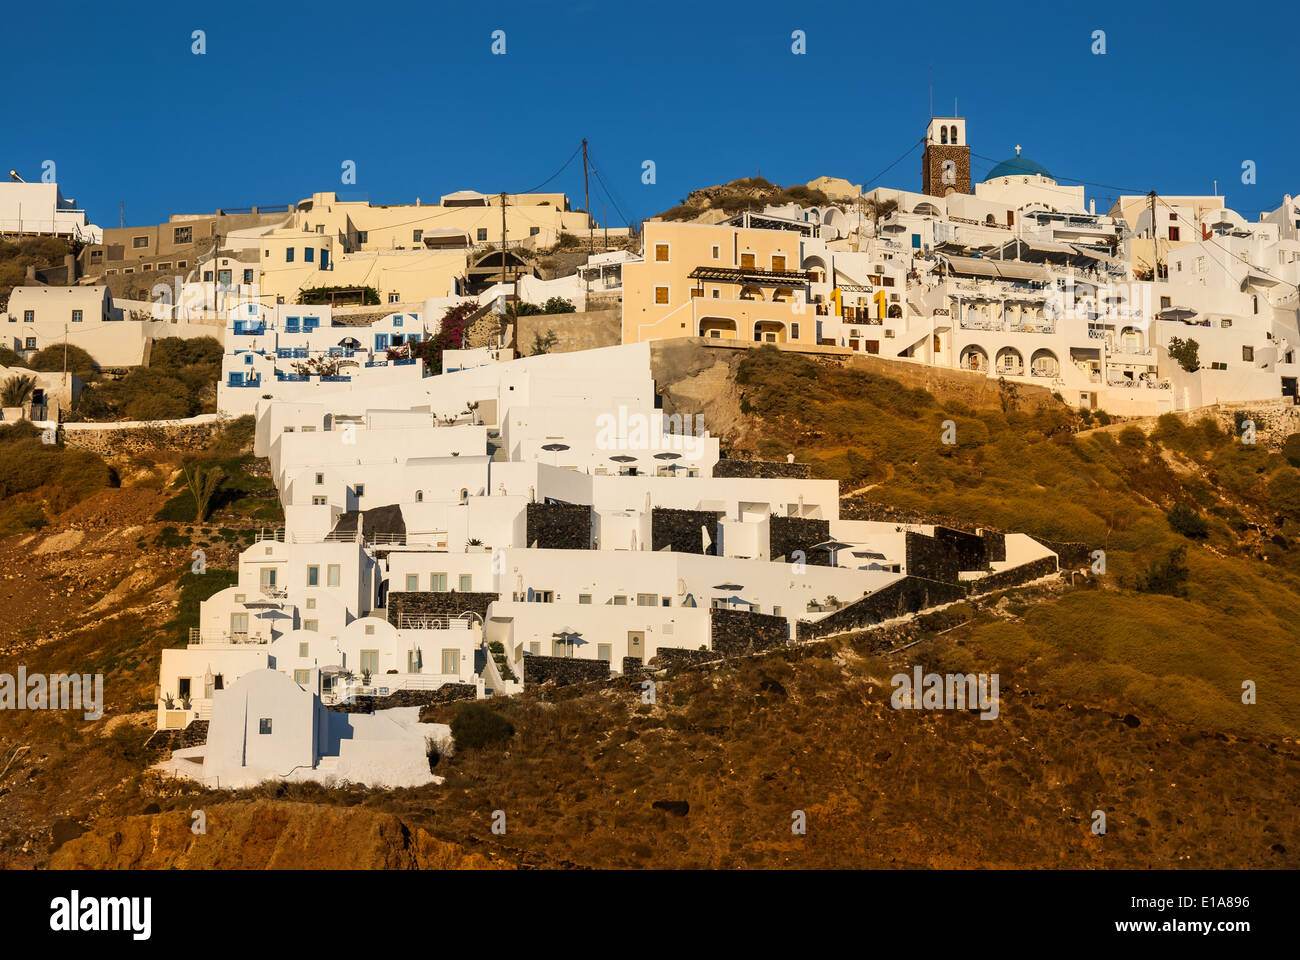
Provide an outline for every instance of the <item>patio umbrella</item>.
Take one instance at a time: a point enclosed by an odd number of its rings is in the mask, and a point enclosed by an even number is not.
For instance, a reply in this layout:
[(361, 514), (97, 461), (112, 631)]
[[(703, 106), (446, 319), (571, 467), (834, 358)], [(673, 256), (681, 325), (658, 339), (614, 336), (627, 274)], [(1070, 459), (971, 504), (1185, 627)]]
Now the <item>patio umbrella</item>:
[(812, 550), (824, 550), (830, 554), (830, 562), (832, 567), (838, 566), (838, 551), (853, 546), (851, 544), (835, 540), (829, 540), (812, 546)]

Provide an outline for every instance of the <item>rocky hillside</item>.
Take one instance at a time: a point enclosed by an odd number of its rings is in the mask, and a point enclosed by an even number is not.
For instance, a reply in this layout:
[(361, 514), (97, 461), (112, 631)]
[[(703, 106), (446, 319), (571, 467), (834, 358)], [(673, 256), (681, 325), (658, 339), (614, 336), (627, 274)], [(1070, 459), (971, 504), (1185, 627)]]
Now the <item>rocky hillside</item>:
[[(1300, 605), (1300, 443), (1279, 420), (1254, 446), (1238, 442), (1233, 414), (1202, 422), (1168, 418), (1107, 433), (1047, 395), (959, 378), (917, 381), (915, 369), (812, 360), (765, 349), (743, 352), (678, 345), (655, 352), (667, 409), (702, 409), (731, 454), (783, 461), (789, 452), (841, 484), (846, 515), (928, 517), (1025, 531), (1106, 551), (1105, 574), (1077, 571), (896, 626), (748, 658), (660, 671), (652, 703), (633, 679), (573, 687), (543, 687), (487, 706), (510, 721), (513, 736), (439, 761), (442, 786), (384, 792), (281, 784), (231, 795), (146, 774), (156, 651), (178, 641), (200, 598), (222, 585), (189, 575), (189, 551), (200, 541), (218, 551), (209, 571), (228, 565), (242, 540), (221, 541), (218, 528), (239, 523), (233, 514), (206, 528), (154, 519), (176, 496), (163, 452), (145, 464), (116, 464), (122, 482), (0, 544), (3, 589), (16, 614), (3, 628), (0, 670), (93, 667), (109, 674), (106, 718), (91, 724), (54, 714), (0, 713), (0, 856), (6, 866), (282, 866), (769, 867), (1300, 867), (1300, 686), (1294, 613)], [(892, 709), (890, 677), (919, 665), (926, 671), (997, 673), (1002, 697), (999, 716)], [(208, 837), (195, 837), (187, 828), (191, 810), (208, 812)], [(939, 443), (942, 421), (956, 422), (957, 444)], [(434, 708), (428, 719), (450, 723), (459, 706)], [(348, 856), (311, 841), (329, 832)], [(496, 810), (507, 816), (504, 836), (490, 830)], [(1106, 835), (1092, 833), (1097, 810), (1106, 814)]]

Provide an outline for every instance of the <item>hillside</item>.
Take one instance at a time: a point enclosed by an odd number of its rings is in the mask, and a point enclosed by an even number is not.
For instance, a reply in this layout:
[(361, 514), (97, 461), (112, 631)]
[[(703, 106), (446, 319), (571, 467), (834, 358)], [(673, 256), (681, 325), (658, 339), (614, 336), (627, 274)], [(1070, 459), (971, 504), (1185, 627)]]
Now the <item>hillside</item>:
[[(1107, 552), (1104, 576), (1076, 575), (983, 598), (904, 625), (727, 662), (673, 668), (660, 675), (653, 705), (633, 680), (531, 691), (487, 707), (511, 720), (512, 738), (439, 761), (443, 786), (383, 792), (293, 785), (222, 794), (144, 774), (158, 649), (179, 639), (200, 598), (218, 588), (237, 544), (154, 518), (170, 498), (177, 453), (114, 467), (121, 481), (50, 517), (48, 526), (0, 541), (4, 594), (17, 615), (0, 629), (0, 669), (106, 669), (107, 716), (90, 724), (53, 714), (0, 714), (0, 856), (6, 866), (328, 866), (336, 862), (303, 857), (303, 838), (338, 832), (358, 864), (579, 867), (1298, 867), (1300, 859), (1300, 681), (1293, 668), (1300, 593), (1300, 442), (1274, 435), (1244, 446), (1219, 425), (1168, 419), (1106, 433), (1046, 395), (936, 381), (924, 390), (909, 372), (765, 351), (674, 346), (665, 407), (700, 400), (731, 455), (784, 460), (787, 452), (841, 483), (846, 516), (930, 516), (1027, 532)], [(889, 677), (919, 664), (927, 670), (999, 673), (1000, 716), (891, 709)], [(194, 807), (223, 811), (219, 848), (196, 844), (183, 823)], [(211, 582), (188, 575), (189, 549), (200, 540), (217, 550)], [(943, 420), (955, 421), (957, 444), (939, 443)], [(1095, 810), (1107, 812), (1106, 836), (1089, 831)], [(506, 811), (507, 834), (491, 833), (493, 810)], [(1240, 702), (1245, 680), (1258, 684), (1258, 703)], [(459, 706), (435, 708), (429, 719), (450, 723)], [(807, 835), (790, 832), (794, 811), (807, 815)]]

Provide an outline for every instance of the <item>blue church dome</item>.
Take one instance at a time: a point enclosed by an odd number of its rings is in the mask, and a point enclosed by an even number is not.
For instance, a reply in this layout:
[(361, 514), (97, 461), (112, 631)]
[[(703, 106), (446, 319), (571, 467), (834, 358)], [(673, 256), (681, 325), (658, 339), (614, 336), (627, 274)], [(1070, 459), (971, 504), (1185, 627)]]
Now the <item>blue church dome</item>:
[(1038, 175), (1050, 179), (1054, 179), (1048, 170), (1040, 164), (1027, 158), (1017, 155), (995, 165), (984, 178), (984, 183), (1001, 177)]

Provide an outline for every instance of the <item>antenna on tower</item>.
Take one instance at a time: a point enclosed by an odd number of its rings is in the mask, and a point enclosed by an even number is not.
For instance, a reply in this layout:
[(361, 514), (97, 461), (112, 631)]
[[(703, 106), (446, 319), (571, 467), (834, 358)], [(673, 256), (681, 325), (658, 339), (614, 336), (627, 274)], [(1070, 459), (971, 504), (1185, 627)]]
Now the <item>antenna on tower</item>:
[(929, 67), (929, 110), (931, 118), (934, 118), (933, 97), (933, 62), (931, 59)]

